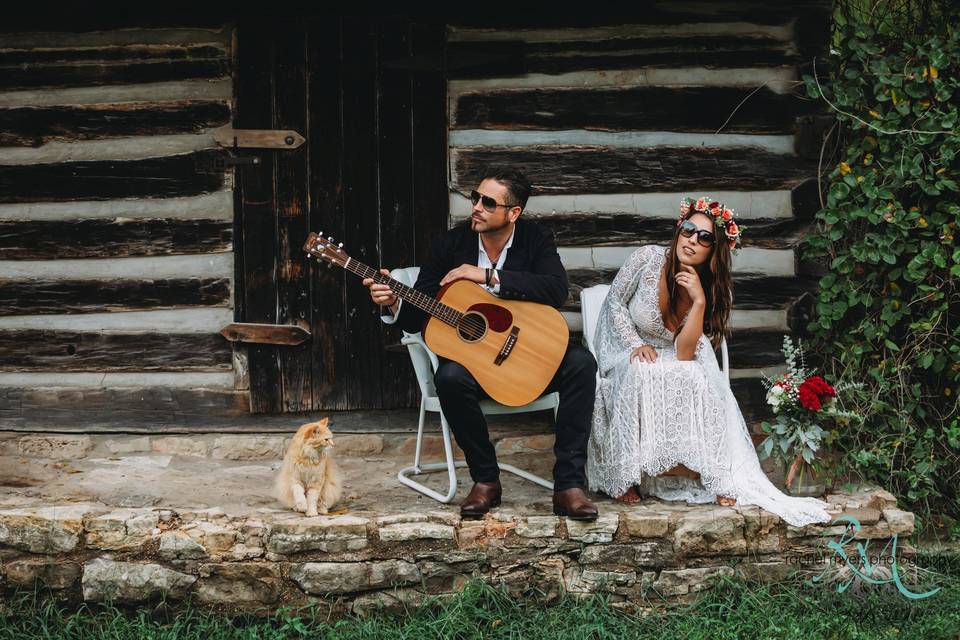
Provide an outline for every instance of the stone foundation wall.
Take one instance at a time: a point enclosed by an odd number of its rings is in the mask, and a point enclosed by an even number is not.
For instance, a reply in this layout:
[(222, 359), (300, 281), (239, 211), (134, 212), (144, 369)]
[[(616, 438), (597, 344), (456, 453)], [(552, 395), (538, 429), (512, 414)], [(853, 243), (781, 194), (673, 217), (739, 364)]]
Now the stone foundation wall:
[[(350, 515), (308, 518), (287, 512), (263, 509), (243, 515), (226, 513), (221, 510), (112, 509), (80, 504), (0, 510), (0, 585), (6, 589), (40, 583), (68, 598), (139, 603), (161, 598), (182, 599), (233, 609), (322, 604), (337, 614), (368, 611), (375, 606), (419, 602), (427, 594), (455, 593), (472, 575), (505, 586), (519, 596), (539, 591), (547, 595), (605, 593), (622, 606), (651, 599), (686, 600), (707, 588), (710, 576), (739, 574), (764, 580), (781, 580), (798, 567), (799, 559), (824, 552), (826, 540), (838, 540), (844, 525), (795, 528), (754, 507), (689, 506), (656, 502), (606, 511), (595, 523), (580, 523), (549, 515), (523, 515), (503, 509), (483, 520), (471, 521), (445, 511), (372, 516)], [(855, 539), (880, 551), (892, 537), (913, 532), (914, 515), (896, 508), (895, 498), (884, 490), (828, 497), (836, 513), (854, 515), (864, 527)], [(897, 544), (901, 556), (914, 553), (905, 540)]]

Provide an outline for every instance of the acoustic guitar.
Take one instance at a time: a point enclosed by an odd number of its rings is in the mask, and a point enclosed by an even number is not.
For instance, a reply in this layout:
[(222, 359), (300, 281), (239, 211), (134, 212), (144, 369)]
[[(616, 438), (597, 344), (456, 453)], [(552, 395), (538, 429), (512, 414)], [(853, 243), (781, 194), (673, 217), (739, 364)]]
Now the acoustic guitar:
[(558, 369), (568, 345), (569, 333), (566, 321), (556, 309), (540, 303), (499, 299), (474, 282), (459, 280), (446, 284), (434, 298), (412, 288), (352, 258), (331, 238), (310, 232), (304, 246), (306, 253), (342, 268), (362, 278), (372, 278), (375, 282), (387, 285), (403, 301), (425, 311), (428, 315), (422, 334), (425, 343), (436, 354), (459, 363), (467, 369), (491, 398), (504, 405), (519, 406), (532, 402), (542, 394)]

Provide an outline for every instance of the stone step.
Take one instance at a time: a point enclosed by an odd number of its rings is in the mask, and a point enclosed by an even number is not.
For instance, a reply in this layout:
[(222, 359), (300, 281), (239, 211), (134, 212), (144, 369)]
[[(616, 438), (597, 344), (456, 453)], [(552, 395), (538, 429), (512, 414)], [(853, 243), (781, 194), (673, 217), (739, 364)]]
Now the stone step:
[[(113, 508), (99, 503), (29, 503), (0, 507), (0, 590), (43, 584), (64, 598), (134, 603), (191, 598), (196, 602), (234, 610), (319, 604), (334, 614), (363, 613), (381, 605), (421, 602), (427, 595), (454, 593), (472, 576), (503, 585), (518, 597), (538, 591), (552, 595), (602, 593), (618, 604), (689, 600), (710, 587), (711, 577), (739, 575), (764, 581), (781, 581), (797, 570), (820, 572), (837, 558), (824, 545), (845, 533), (845, 526), (829, 523), (795, 528), (757, 507), (692, 506), (648, 500), (635, 506), (604, 502), (596, 522), (575, 522), (530, 506), (500, 508), (482, 520), (462, 520), (454, 507), (432, 504), (418, 512), (381, 504), (379, 510), (309, 518), (280, 509)], [(831, 514), (856, 516), (863, 525), (844, 549), (856, 558), (855, 542), (871, 541), (880, 550), (894, 537), (910, 535), (914, 526), (913, 514), (897, 509), (894, 496), (878, 489), (829, 496)], [(916, 550), (902, 540), (896, 548), (904, 583), (912, 583), (906, 569)]]

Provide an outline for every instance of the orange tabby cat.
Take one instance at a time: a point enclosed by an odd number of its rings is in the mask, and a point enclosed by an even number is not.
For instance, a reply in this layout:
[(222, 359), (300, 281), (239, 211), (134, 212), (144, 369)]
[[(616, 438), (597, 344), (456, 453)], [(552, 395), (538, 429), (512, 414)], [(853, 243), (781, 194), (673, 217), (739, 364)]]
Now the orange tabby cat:
[(329, 419), (325, 418), (318, 422), (304, 424), (297, 430), (285, 455), (283, 463), (275, 481), (275, 495), (279, 501), (299, 512), (303, 512), (308, 516), (327, 514), (329, 510), (340, 498), (342, 486), (342, 476), (333, 459), (332, 450), (334, 444), (331, 431), (327, 426)]

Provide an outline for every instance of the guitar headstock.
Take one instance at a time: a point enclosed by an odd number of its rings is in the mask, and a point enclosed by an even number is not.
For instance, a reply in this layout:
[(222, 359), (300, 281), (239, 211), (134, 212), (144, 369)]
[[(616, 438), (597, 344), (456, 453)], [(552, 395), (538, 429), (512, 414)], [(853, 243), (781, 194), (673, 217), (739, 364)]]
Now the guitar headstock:
[(311, 232), (306, 239), (303, 249), (307, 254), (318, 258), (327, 262), (341, 267), (345, 266), (350, 257), (342, 248), (342, 243), (336, 244), (332, 237), (323, 237), (322, 232), (318, 233)]

